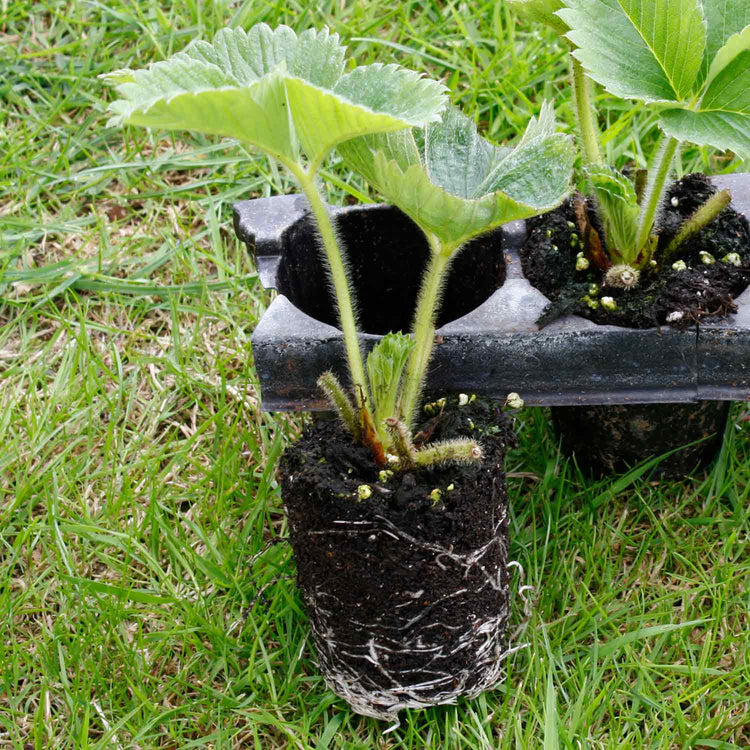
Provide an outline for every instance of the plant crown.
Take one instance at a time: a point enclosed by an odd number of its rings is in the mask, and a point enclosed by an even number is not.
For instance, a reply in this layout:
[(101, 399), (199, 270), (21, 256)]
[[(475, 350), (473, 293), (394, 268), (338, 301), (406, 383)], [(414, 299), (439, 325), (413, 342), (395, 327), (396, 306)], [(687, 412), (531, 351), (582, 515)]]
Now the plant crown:
[[(442, 284), (451, 261), (466, 241), (505, 222), (533, 215), (557, 206), (568, 195), (574, 152), (568, 137), (555, 133), (553, 108), (545, 104), (514, 149), (497, 147), (480, 138), (473, 123), (454, 109), (448, 109), (445, 86), (398, 65), (369, 64), (345, 72), (345, 49), (327, 29), (298, 34), (283, 25), (273, 30), (261, 23), (247, 31), (223, 29), (210, 42), (194, 41), (183, 51), (140, 70), (121, 70), (103, 76), (122, 97), (110, 104), (111, 124), (194, 131), (230, 137), (259, 148), (282, 163), (298, 181), (316, 221), (332, 279), (352, 387), (351, 397), (331, 372), (322, 374), (318, 385), (356, 438), (369, 446), (377, 462), (384, 466), (394, 453), (401, 468), (445, 461), (474, 461), (482, 455), (474, 441), (455, 441), (416, 449), (411, 441), (411, 427), (431, 352)], [(390, 332), (372, 351), (364, 364), (358, 336), (356, 306), (347, 269), (345, 249), (340, 246), (316, 178), (320, 166), (334, 147), (385, 196), (415, 220), (428, 239), (432, 258), (423, 280), (411, 335)]]
[[(604, 248), (585, 211), (578, 210), (579, 229), (585, 234), (587, 258), (607, 272), (612, 265), (651, 270), (658, 239), (655, 227), (667, 187), (667, 180), (681, 140), (733, 151), (742, 158), (750, 158), (750, 0), (538, 0), (508, 0), (518, 10), (532, 20), (546, 24), (565, 37), (571, 47), (572, 84), (581, 143), (587, 192), (594, 202), (604, 235)], [(646, 108), (656, 113), (662, 137), (649, 165), (648, 178), (643, 188), (604, 162), (600, 150), (595, 111), (589, 85), (589, 77), (615, 96), (640, 100)], [(727, 191), (720, 191), (694, 214), (658, 259), (663, 264), (683, 242), (715, 218), (731, 199)]]

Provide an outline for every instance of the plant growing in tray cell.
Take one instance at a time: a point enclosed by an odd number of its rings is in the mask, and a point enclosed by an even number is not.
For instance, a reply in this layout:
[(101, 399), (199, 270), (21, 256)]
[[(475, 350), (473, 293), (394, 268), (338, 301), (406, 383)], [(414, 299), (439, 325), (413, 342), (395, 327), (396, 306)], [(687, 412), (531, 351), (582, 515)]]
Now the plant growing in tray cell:
[[(743, 158), (750, 156), (750, 0), (546, 0), (510, 0), (512, 6), (532, 20), (547, 24), (566, 39), (571, 48), (571, 77), (589, 205), (593, 205), (598, 222), (592, 221), (583, 199), (576, 204), (576, 219), (584, 246), (579, 262), (585, 268), (591, 262), (605, 273), (605, 283), (615, 287), (634, 287), (642, 276), (664, 265), (684, 243), (709, 223), (731, 202), (728, 190), (718, 191), (686, 219), (671, 241), (657, 253), (659, 212), (665, 195), (669, 175), (681, 141), (731, 150)], [(645, 182), (637, 172), (633, 180), (606, 164), (601, 153), (596, 115), (589, 77), (615, 96), (639, 100), (657, 115), (662, 135), (649, 164)]]
[(371, 64), (345, 72), (345, 48), (329, 30), (308, 30), (298, 35), (285, 25), (274, 29), (260, 23), (246, 32), (241, 29), (222, 29), (211, 42), (196, 41), (167, 60), (140, 70), (121, 70), (103, 76), (123, 97), (110, 105), (112, 125), (133, 124), (162, 129), (187, 130), (230, 137), (260, 149), (280, 162), (295, 178), (309, 202), (320, 236), (333, 286), (356, 402), (356, 410), (364, 438), (373, 433), (371, 401), (357, 335), (356, 308), (349, 285), (345, 252), (338, 245), (336, 233), (317, 181), (317, 172), (330, 151), (340, 142), (365, 134), (393, 131), (437, 120), (446, 100), (443, 85), (395, 65)]
[[(114, 122), (199, 131), (233, 137), (267, 151), (296, 177), (316, 221), (343, 332), (352, 390), (346, 391), (331, 373), (324, 373), (318, 382), (358, 443), (353, 444), (335, 422), (313, 422), (280, 461), (279, 476), (299, 583), (321, 669), (328, 685), (360, 714), (395, 720), (398, 710), (454, 702), (460, 696), (476, 696), (501, 680), (509, 600), (507, 497), (501, 465), (510, 433), (497, 406), (467, 399), (460, 416), (450, 404), (425, 430), (436, 438), (417, 441), (411, 435), (430, 355), (445, 272), (466, 241), (504, 222), (533, 215), (558, 205), (568, 193), (575, 151), (569, 137), (554, 133), (553, 109), (546, 105), (514, 149), (496, 147), (480, 138), (472, 122), (447, 106), (444, 86), (397, 66), (373, 64), (344, 72), (344, 49), (328, 31), (301, 33), (259, 25), (248, 31), (221, 31), (211, 44), (196, 41), (181, 53), (141, 71), (121, 71), (107, 76), (123, 98), (113, 103)], [(345, 257), (315, 175), (333, 147), (422, 228), (429, 242), (430, 258), (417, 301), (412, 333), (388, 333), (364, 361), (358, 336), (357, 313)], [(465, 426), (467, 410), (483, 422)], [(394, 454), (398, 464), (384, 468)]]
[[(321, 375), (320, 386), (355, 438), (366, 444), (381, 467), (396, 453), (403, 468), (451, 460), (472, 461), (482, 456), (480, 447), (465, 439), (415, 450), (410, 432), (431, 351), (442, 284), (451, 261), (468, 240), (508, 221), (528, 217), (557, 206), (567, 196), (574, 155), (568, 137), (555, 133), (553, 109), (546, 104), (514, 149), (493, 146), (478, 135), (473, 123), (453, 109), (446, 110), (445, 86), (396, 65), (370, 64), (345, 72), (345, 50), (335, 33), (309, 30), (297, 35), (290, 29), (259, 24), (246, 33), (241, 29), (219, 31), (212, 43), (197, 41), (169, 59), (142, 70), (121, 70), (103, 76), (122, 97), (111, 104), (112, 124), (195, 131), (234, 138), (259, 148), (277, 160), (294, 176), (311, 206), (329, 270), (343, 334), (352, 391), (350, 396), (331, 373)], [(316, 176), (326, 156), (337, 146), (352, 167), (360, 171), (389, 199), (414, 219), (427, 235), (432, 258), (420, 292), (412, 335), (389, 333), (364, 362), (358, 338), (357, 309), (348, 276), (345, 248), (341, 248)]]
[[(365, 136), (340, 144), (339, 150), (348, 166), (363, 175), (386, 199), (407, 214), (425, 234), (431, 254), (417, 300), (410, 342), (414, 343), (405, 360), (403, 376), (395, 376), (383, 387), (395, 409), (386, 425), (383, 445), (394, 450), (404, 466), (441, 459), (441, 452), (429, 447), (414, 453), (409, 436), (420, 399), (433, 344), (442, 287), (451, 263), (467, 241), (504, 223), (532, 216), (556, 207), (566, 197), (574, 158), (573, 146), (567, 137), (556, 132), (553, 107), (545, 102), (538, 118), (532, 118), (516, 148), (498, 147), (481, 138), (474, 123), (454, 108), (447, 108), (439, 122), (428, 124), (423, 132), (406, 129), (394, 133)], [(479, 455), (477, 446), (469, 442), (445, 446), (445, 456), (465, 460)], [(387, 336), (381, 346), (390, 346)]]

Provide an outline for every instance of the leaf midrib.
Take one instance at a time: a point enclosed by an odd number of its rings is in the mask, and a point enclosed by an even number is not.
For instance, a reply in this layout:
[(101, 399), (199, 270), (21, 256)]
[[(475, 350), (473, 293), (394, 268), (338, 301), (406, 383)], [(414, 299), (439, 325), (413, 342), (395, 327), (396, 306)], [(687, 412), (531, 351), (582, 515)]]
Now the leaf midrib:
[[(617, 0), (618, 4), (626, 18), (627, 18), (655, 59), (662, 70), (673, 92), (675, 101), (684, 102), (678, 92), (673, 79), (670, 75), (653, 47), (648, 41), (631, 17), (627, 10), (623, 6), (621, 0)], [(667, 0), (668, 3), (672, 0)]]

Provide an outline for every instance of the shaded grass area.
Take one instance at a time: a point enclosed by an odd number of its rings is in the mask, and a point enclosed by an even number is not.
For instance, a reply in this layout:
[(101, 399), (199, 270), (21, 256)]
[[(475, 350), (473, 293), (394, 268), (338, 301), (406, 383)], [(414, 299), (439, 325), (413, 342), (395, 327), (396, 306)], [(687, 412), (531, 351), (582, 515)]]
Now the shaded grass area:
[[(750, 577), (747, 414), (737, 406), (724, 453), (712, 472), (677, 483), (652, 480), (648, 472), (591, 484), (559, 456), (543, 410), (528, 410), (519, 417), (520, 447), (511, 454), (512, 552), (532, 587), (530, 617), (516, 596), (513, 643), (528, 644), (509, 659), (507, 682), (473, 702), (404, 715), (397, 730), (353, 714), (325, 688), (310, 651), (274, 475), (278, 455), (303, 425), (300, 417), (262, 413), (249, 340), (268, 299), (246, 254), (233, 237), (228, 213), (234, 199), (290, 191), (290, 181), (266, 160), (238, 146), (189, 136), (108, 129), (100, 73), (165, 57), (197, 34), (207, 38), (223, 24), (328, 24), (344, 36), (357, 59), (397, 60), (444, 79), (461, 104), (497, 142), (514, 138), (545, 96), (556, 97), (560, 119), (571, 127), (563, 49), (544, 34), (517, 24), (502, 3), (290, 3), (20, 2), (5, 4), (0, 19), (0, 142), (0, 309), (0, 748), (743, 748), (750, 745)], [(640, 146), (624, 134), (629, 126), (653, 143), (653, 121), (600, 95), (606, 146), (618, 163), (643, 162)], [(335, 161), (328, 165), (333, 202), (369, 195), (365, 185), (348, 184)], [(685, 170), (734, 168), (724, 156), (689, 148), (682, 157)]]

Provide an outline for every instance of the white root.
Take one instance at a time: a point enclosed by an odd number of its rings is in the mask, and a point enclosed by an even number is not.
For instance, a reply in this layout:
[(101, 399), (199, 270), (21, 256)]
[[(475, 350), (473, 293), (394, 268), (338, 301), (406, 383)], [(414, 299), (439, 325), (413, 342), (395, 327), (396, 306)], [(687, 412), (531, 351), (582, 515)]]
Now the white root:
[[(371, 534), (375, 532), (427, 553), (433, 564), (452, 575), (454, 588), (414, 613), (415, 600), (425, 594), (424, 590), (393, 591), (393, 602), (376, 622), (365, 622), (332, 592), (320, 584), (304, 591), (313, 639), (318, 654), (321, 671), (329, 688), (347, 701), (356, 713), (395, 722), (386, 732), (398, 727), (397, 713), (402, 709), (455, 703), (459, 697), (473, 698), (498, 684), (504, 677), (504, 658), (524, 646), (506, 647), (506, 628), (510, 610), (506, 566), (497, 561), (507, 559), (506, 536), (502, 531), (506, 520), (504, 514), (496, 523), (490, 540), (476, 549), (462, 552), (418, 539), (396, 526), (390, 519), (380, 516), (369, 522), (336, 522), (336, 530), (307, 532), (314, 534)], [(498, 605), (491, 614), (481, 615), (472, 611), (472, 603), (484, 589), (492, 593)], [(463, 607), (467, 612), (464, 626), (442, 622), (443, 613), (459, 611)], [(455, 657), (463, 653), (467, 657), (459, 660), (464, 666), (457, 672)], [(354, 631), (353, 642), (347, 642), (342, 634)], [(499, 553), (488, 559), (488, 552), (500, 546)]]
[[(366, 651), (356, 650), (330, 638), (330, 633), (321, 633), (313, 626), (313, 638), (318, 651), (321, 671), (329, 688), (349, 703), (355, 712), (380, 719), (395, 720), (399, 711), (405, 708), (425, 708), (430, 706), (455, 703), (460, 696), (472, 698), (498, 684), (504, 676), (503, 660), (517, 649), (503, 649), (507, 611), (501, 615), (481, 621), (461, 635), (455, 648), (447, 653), (438, 644), (427, 648), (422, 644), (405, 639), (401, 649), (391, 648), (387, 643), (370, 640)], [(426, 666), (417, 670), (390, 670), (387, 661), (391, 654), (430, 654)], [(439, 670), (440, 661), (465, 648), (473, 654), (470, 668), (458, 674)], [(375, 684), (359, 670), (349, 665), (359, 659), (368, 662), (378, 669), (388, 687)], [(431, 679), (408, 683), (409, 672), (418, 671), (423, 678), (427, 673), (435, 676)], [(345, 662), (339, 657), (343, 654), (349, 658)]]

